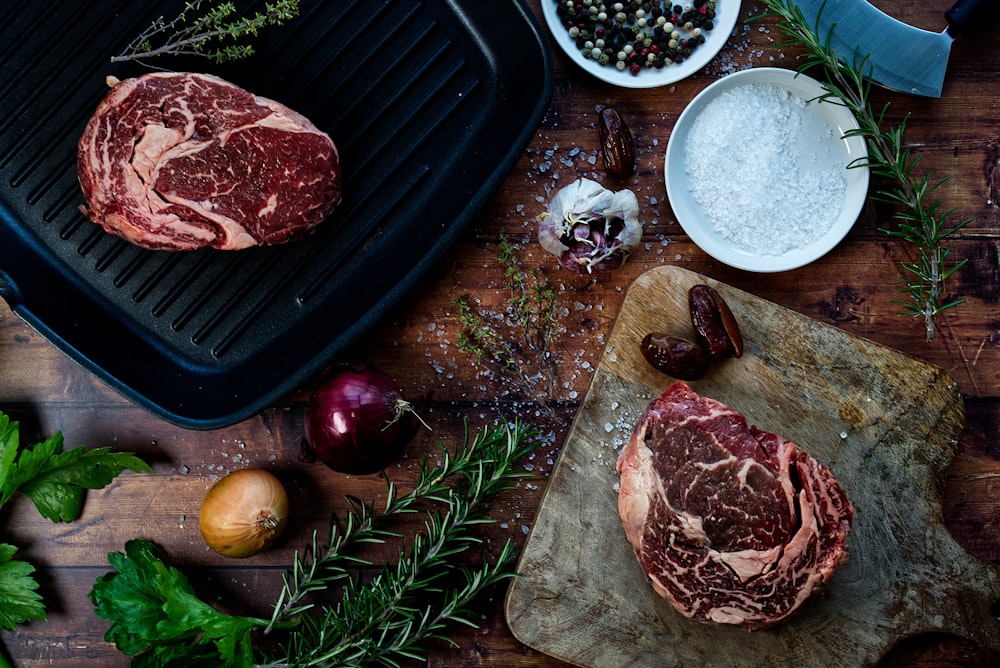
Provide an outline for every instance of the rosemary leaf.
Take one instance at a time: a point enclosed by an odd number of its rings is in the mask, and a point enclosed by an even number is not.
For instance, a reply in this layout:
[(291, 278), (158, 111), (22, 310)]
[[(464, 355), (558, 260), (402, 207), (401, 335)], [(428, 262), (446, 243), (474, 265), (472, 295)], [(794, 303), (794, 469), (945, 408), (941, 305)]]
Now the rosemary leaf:
[(947, 261), (951, 251), (945, 244), (948, 238), (972, 221), (971, 217), (951, 226), (947, 221), (956, 209), (942, 209), (942, 201), (933, 195), (948, 177), (934, 180), (930, 171), (921, 177), (916, 175), (921, 156), (912, 154), (903, 142), (908, 114), (894, 127), (888, 126), (886, 119), (889, 103), (876, 110), (871, 101), (871, 70), (867, 56), (846, 63), (831, 47), (829, 36), (819, 36), (792, 0), (764, 0), (768, 13), (753, 18), (760, 19), (773, 15), (777, 17), (776, 28), (789, 40), (778, 45), (803, 47), (806, 51), (799, 72), (816, 69), (823, 71), (821, 84), (826, 92), (818, 99), (843, 105), (853, 113), (860, 127), (845, 134), (864, 138), (868, 146), (868, 160), (853, 162), (852, 167), (867, 166), (874, 175), (888, 181), (890, 185), (874, 194), (872, 198), (895, 207), (896, 228), (880, 229), (884, 233), (912, 244), (917, 250), (918, 262), (900, 262), (905, 274), (896, 293), (906, 298), (893, 301), (901, 305), (903, 313), (923, 319), (927, 341), (934, 340), (937, 327), (935, 318), (940, 313), (961, 303), (961, 299), (947, 298), (944, 282), (966, 263), (966, 258), (949, 265)]

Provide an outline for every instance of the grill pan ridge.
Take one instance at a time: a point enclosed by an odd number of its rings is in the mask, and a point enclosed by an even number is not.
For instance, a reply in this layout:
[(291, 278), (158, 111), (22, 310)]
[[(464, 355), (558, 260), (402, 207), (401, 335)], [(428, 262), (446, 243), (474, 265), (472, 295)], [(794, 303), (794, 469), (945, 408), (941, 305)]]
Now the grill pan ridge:
[[(29, 0), (0, 18), (0, 73), (0, 294), (16, 313), (60, 349), (117, 391), (165, 420), (187, 428), (210, 429), (238, 422), (279, 401), (326, 365), (397, 304), (451, 244), (499, 186), (532, 137), (552, 94), (552, 63), (547, 40), (524, 0), (460, 0), (303, 2), (300, 18), (260, 33), (251, 59), (221, 66), (200, 58), (160, 58), (155, 64), (172, 69), (210, 72), (299, 111), (332, 136), (340, 151), (345, 180), (343, 203), (310, 239), (283, 245), (228, 253), (210, 249), (181, 253), (144, 250), (106, 233), (83, 217), (75, 161), (77, 139), (106, 90), (106, 75), (122, 79), (151, 71), (134, 63), (112, 65), (108, 60), (157, 16), (175, 16), (184, 3), (82, 2), (67, 10), (39, 0)], [(263, 3), (236, 3), (243, 13), (263, 11)]]

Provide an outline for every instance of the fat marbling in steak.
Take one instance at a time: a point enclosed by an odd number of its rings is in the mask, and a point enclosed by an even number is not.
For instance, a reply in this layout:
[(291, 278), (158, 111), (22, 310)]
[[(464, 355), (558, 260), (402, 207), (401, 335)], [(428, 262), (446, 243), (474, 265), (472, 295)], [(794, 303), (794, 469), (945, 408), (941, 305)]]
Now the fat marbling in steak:
[(220, 78), (204, 74), (159, 72), (121, 81), (108, 79), (112, 87), (90, 120), (78, 144), (78, 177), (87, 202), (86, 215), (109, 231), (147, 249), (188, 250), (207, 247), (230, 250), (289, 241), (306, 235), (328, 216), (341, 200), (341, 171), (338, 152), (332, 140), (305, 117), (272, 100), (256, 96)]
[(823, 590), (835, 569), (847, 560), (846, 543), (853, 517), (852, 505), (831, 472), (792, 442), (749, 425), (743, 416), (719, 402), (699, 395), (679, 381), (649, 405), (617, 460), (620, 477), (619, 510), (626, 536), (656, 592), (667, 599), (679, 613), (696, 620), (736, 625), (751, 629), (764, 628), (787, 618), (813, 593)]

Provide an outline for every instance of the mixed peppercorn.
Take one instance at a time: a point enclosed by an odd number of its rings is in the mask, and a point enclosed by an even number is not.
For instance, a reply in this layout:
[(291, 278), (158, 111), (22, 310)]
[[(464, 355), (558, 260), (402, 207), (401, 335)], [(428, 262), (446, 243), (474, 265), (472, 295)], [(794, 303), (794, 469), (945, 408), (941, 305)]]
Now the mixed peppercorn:
[(683, 62), (699, 46), (705, 42), (705, 34), (714, 28), (716, 2), (709, 0), (695, 0), (684, 6), (667, 2), (626, 2), (606, 3), (601, 0), (555, 0), (557, 7), (557, 13), (572, 38), (584, 56), (602, 65), (614, 66), (621, 71), (627, 70), (636, 76), (646, 69), (661, 69), (670, 64)]

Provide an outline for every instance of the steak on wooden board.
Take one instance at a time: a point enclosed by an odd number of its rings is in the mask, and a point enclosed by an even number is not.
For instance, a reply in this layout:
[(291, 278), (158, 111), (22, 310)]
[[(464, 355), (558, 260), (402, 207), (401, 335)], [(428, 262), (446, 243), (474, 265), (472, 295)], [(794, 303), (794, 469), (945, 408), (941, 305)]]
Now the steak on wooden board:
[(342, 199), (342, 180), (338, 152), (330, 137), (301, 115), (275, 101), (256, 96), (220, 78), (206, 74), (159, 72), (121, 81), (109, 77), (110, 90), (86, 126), (78, 144), (77, 174), (87, 202), (86, 216), (109, 231), (147, 249), (190, 250), (206, 247), (233, 250), (259, 245), (281, 243), (305, 236), (327, 217)]
[(787, 618), (812, 594), (824, 589), (836, 568), (847, 560), (846, 543), (853, 519), (852, 505), (829, 469), (784, 438), (749, 425), (743, 416), (718, 401), (699, 395), (684, 383), (678, 381), (648, 406), (619, 457), (617, 467), (620, 474), (619, 510), (626, 536), (654, 589), (687, 618), (755, 629), (767, 627)]

